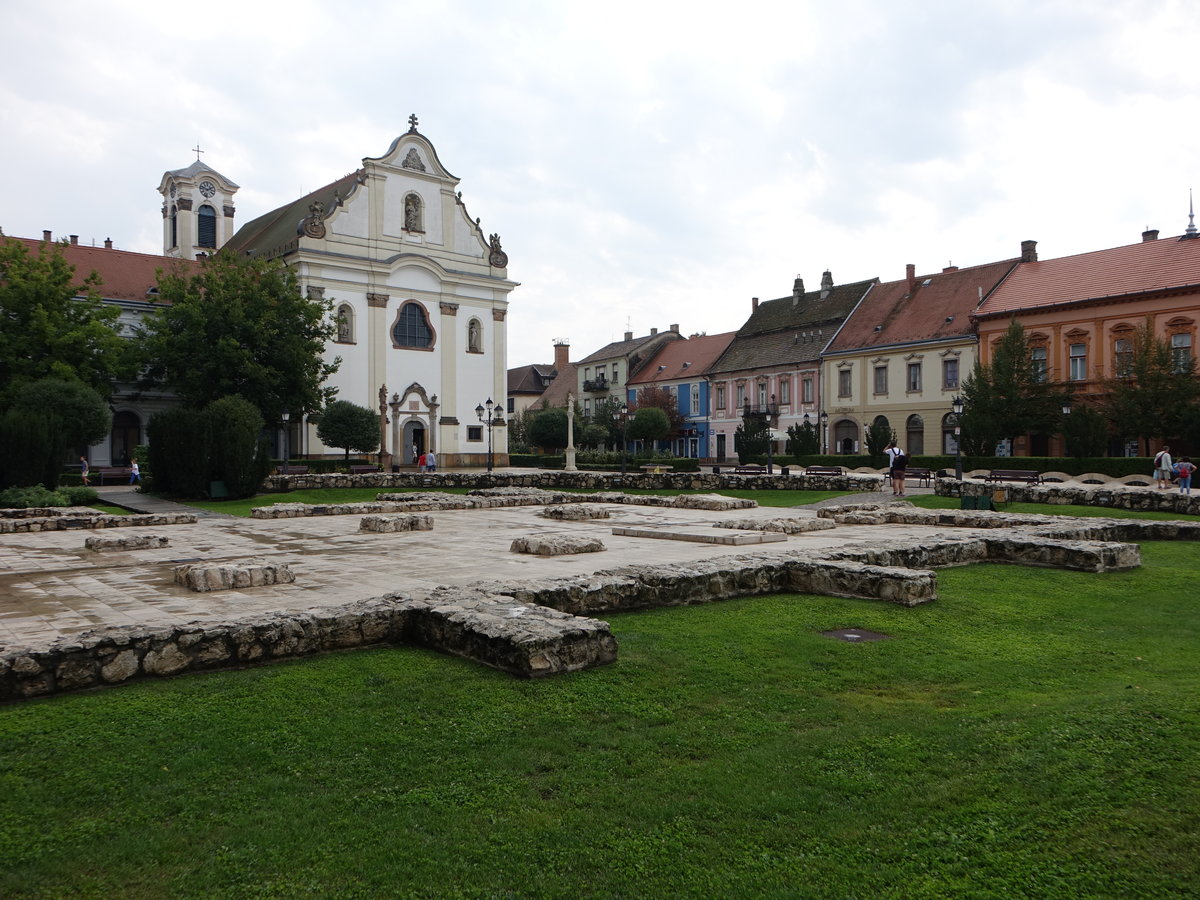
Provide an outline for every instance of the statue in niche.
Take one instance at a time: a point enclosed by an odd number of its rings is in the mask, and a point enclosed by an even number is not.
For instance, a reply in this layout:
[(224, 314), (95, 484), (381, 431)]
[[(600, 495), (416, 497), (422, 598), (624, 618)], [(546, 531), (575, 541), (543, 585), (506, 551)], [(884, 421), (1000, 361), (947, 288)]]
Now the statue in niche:
[(481, 327), (478, 319), (471, 319), (468, 326), (468, 348), (469, 352), (473, 352), (482, 353), (482, 348)]
[(344, 306), (339, 309), (337, 319), (337, 326), (338, 340), (342, 342), (349, 342), (351, 339), (350, 317), (347, 308)]
[(408, 194), (405, 199), (404, 220), (404, 229), (410, 231), (422, 231), (421, 214), (421, 205), (420, 198), (415, 194)]

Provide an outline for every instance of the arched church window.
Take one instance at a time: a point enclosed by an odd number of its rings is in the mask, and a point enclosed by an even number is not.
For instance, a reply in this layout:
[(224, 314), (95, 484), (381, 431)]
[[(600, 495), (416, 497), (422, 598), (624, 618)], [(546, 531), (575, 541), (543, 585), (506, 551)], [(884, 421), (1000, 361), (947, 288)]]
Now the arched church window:
[(404, 203), (404, 229), (413, 232), (423, 232), (423, 204), (420, 196), (415, 193), (410, 193), (405, 196)]
[(178, 247), (178, 230), (177, 207), (173, 204), (170, 211), (170, 243), (171, 247)]
[(394, 345), (399, 348), (430, 348), (433, 343), (433, 331), (429, 324), (425, 309), (420, 303), (410, 300), (402, 305), (398, 312), (392, 331)]
[(337, 335), (336, 342), (345, 343), (355, 343), (354, 330), (354, 310), (349, 304), (343, 303), (337, 309), (336, 315)]
[(479, 353), (483, 353), (482, 342), (482, 327), (480, 321), (476, 318), (471, 318), (468, 324), (468, 352)]
[(213, 208), (206, 203), (199, 208), (197, 215), (198, 229), (198, 246), (216, 249), (216, 214)]

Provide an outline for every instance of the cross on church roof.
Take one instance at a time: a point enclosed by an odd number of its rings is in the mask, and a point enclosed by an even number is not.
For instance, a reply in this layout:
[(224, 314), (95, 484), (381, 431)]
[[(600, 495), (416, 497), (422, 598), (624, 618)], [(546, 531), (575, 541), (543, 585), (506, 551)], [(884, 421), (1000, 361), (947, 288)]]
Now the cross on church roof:
[(197, 155), (197, 161), (200, 161), (200, 156), (204, 151), (199, 147), (199, 143), (193, 150)]
[(417, 127), (418, 121), (416, 114), (410, 114), (408, 121), (410, 125), (410, 133), (417, 131)]

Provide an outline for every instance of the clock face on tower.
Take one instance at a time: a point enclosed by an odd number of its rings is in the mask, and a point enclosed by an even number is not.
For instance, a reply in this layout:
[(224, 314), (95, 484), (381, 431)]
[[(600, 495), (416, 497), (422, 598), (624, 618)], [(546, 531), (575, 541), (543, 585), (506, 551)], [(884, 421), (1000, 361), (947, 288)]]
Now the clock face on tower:
[(204, 180), (199, 185), (199, 189), (203, 196), (207, 198), (213, 197), (216, 191), (216, 188), (212, 181)]

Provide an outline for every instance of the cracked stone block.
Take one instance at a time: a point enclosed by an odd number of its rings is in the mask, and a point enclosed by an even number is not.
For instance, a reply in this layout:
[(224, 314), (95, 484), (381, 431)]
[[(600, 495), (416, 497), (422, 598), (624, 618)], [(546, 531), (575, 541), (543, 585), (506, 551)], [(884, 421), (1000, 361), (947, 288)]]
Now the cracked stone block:
[(541, 514), (545, 518), (557, 520), (576, 521), (610, 518), (610, 513), (607, 509), (577, 504), (547, 507)]
[(518, 538), (513, 541), (510, 548), (511, 552), (548, 556), (605, 551), (606, 547), (600, 539), (563, 535), (549, 535), (547, 536), (531, 536)]
[(97, 551), (105, 551), (109, 550), (124, 551), (142, 549), (156, 549), (168, 546), (169, 542), (168, 538), (164, 536), (144, 535), (130, 535), (132, 536), (114, 537), (90, 536), (86, 538), (84, 544), (86, 549)]
[(394, 533), (414, 531), (431, 531), (434, 525), (432, 517), (427, 515), (367, 515), (360, 520), (359, 532)]
[(295, 577), (287, 564), (255, 563), (215, 564), (204, 563), (175, 566), (174, 579), (176, 583), (198, 592), (220, 591), (247, 587), (291, 583), (295, 582)]

